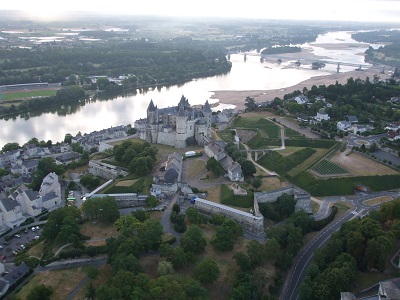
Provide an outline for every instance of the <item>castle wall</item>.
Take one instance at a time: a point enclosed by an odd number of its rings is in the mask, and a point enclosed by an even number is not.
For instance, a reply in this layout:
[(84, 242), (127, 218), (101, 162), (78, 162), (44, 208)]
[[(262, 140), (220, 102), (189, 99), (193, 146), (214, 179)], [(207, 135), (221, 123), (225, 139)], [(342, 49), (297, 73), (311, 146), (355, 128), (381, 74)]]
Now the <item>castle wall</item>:
[(157, 142), (158, 144), (162, 144), (171, 146), (175, 146), (175, 144), (176, 132), (173, 131), (169, 133), (163, 132), (159, 132), (158, 135)]
[(210, 215), (217, 214), (221, 214), (228, 218), (233, 219), (243, 227), (243, 229), (257, 235), (264, 235), (264, 227), (263, 222), (264, 220), (263, 216), (255, 216), (249, 213), (216, 203), (199, 198), (195, 198), (195, 203), (192, 205), (201, 212)]
[(286, 187), (279, 189), (270, 191), (262, 192), (258, 192), (254, 193), (254, 197), (256, 202), (261, 203), (265, 203), (278, 201), (276, 200), (285, 193), (291, 195), (295, 194), (294, 193), (293, 187), (288, 186), (290, 187)]

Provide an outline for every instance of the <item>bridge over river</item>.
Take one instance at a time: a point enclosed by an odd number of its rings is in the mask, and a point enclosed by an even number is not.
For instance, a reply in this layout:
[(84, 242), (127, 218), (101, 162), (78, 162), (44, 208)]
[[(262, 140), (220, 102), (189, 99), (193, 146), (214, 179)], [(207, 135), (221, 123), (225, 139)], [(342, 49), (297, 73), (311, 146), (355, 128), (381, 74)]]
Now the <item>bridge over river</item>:
[(256, 56), (261, 58), (259, 59), (263, 61), (268, 61), (276, 63), (279, 59), (283, 59), (289, 61), (293, 61), (293, 63), (299, 65), (297, 66), (304, 65), (312, 65), (312, 63), (316, 63), (336, 65), (336, 72), (339, 73), (342, 66), (354, 67), (360, 71), (368, 69), (376, 69), (381, 71), (381, 73), (385, 73), (385, 67), (368, 64), (361, 64), (346, 62), (331, 60), (318, 60), (306, 58), (293, 59), (293, 56), (288, 56), (275, 54), (271, 55), (265, 55), (260, 53), (250, 52), (232, 52), (229, 54), (236, 54), (243, 55), (245, 61), (248, 56)]

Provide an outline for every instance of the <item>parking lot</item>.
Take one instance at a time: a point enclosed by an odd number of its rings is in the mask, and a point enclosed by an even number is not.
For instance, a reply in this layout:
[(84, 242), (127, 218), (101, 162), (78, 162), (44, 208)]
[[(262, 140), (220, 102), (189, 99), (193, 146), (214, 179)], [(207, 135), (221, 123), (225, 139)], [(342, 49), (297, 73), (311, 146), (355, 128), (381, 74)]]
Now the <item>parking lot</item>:
[[(8, 263), (13, 261), (14, 256), (13, 251), (17, 250), (18, 248), (20, 249), (27, 244), (35, 239), (36, 236), (40, 236), (42, 229), (43, 228), (36, 229), (36, 225), (34, 230), (33, 232), (32, 227), (15, 235), (8, 241), (3, 241), (0, 245), (2, 247), (0, 250), (0, 257), (1, 259), (4, 255), (6, 258), (2, 260), (0, 260), (4, 263)], [(19, 237), (16, 236), (18, 235)]]

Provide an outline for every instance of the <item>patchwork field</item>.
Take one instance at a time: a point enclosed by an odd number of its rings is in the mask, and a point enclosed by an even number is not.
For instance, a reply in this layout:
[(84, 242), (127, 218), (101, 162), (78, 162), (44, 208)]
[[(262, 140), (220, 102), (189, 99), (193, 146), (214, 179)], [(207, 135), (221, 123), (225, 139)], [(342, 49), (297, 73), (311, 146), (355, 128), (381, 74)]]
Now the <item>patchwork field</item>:
[(342, 152), (338, 151), (329, 159), (334, 163), (344, 166), (353, 176), (358, 176), (381, 175), (393, 175), (400, 173), (384, 165), (367, 158), (357, 153), (351, 153), (350, 155), (348, 151)]

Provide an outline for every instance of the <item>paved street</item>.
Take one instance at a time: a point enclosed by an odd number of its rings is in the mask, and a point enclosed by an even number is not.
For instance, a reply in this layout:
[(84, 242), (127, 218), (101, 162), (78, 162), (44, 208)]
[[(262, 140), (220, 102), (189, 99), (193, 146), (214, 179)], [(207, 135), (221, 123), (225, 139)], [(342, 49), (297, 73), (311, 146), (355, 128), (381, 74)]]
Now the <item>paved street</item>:
[(322, 213), (319, 212), (315, 215), (319, 215), (322, 219), (323, 214), (327, 215), (329, 205), (334, 202), (341, 201), (349, 202), (353, 204), (354, 209), (348, 212), (338, 220), (335, 222), (330, 224), (325, 228), (311, 241), (304, 247), (300, 251), (294, 260), (292, 268), (290, 269), (281, 293), (280, 298), (282, 300), (293, 300), (298, 299), (298, 294), (300, 285), (303, 281), (306, 275), (307, 268), (313, 257), (315, 250), (322, 247), (329, 239), (332, 234), (338, 230), (343, 223), (357, 217), (362, 217), (367, 215), (372, 210), (379, 209), (380, 203), (372, 206), (368, 206), (364, 204), (365, 200), (371, 199), (382, 196), (389, 196), (393, 198), (400, 197), (400, 191), (394, 192), (381, 192), (363, 193), (357, 194), (355, 198), (337, 197), (329, 197), (325, 199), (323, 205), (321, 205), (320, 211), (325, 211)]

